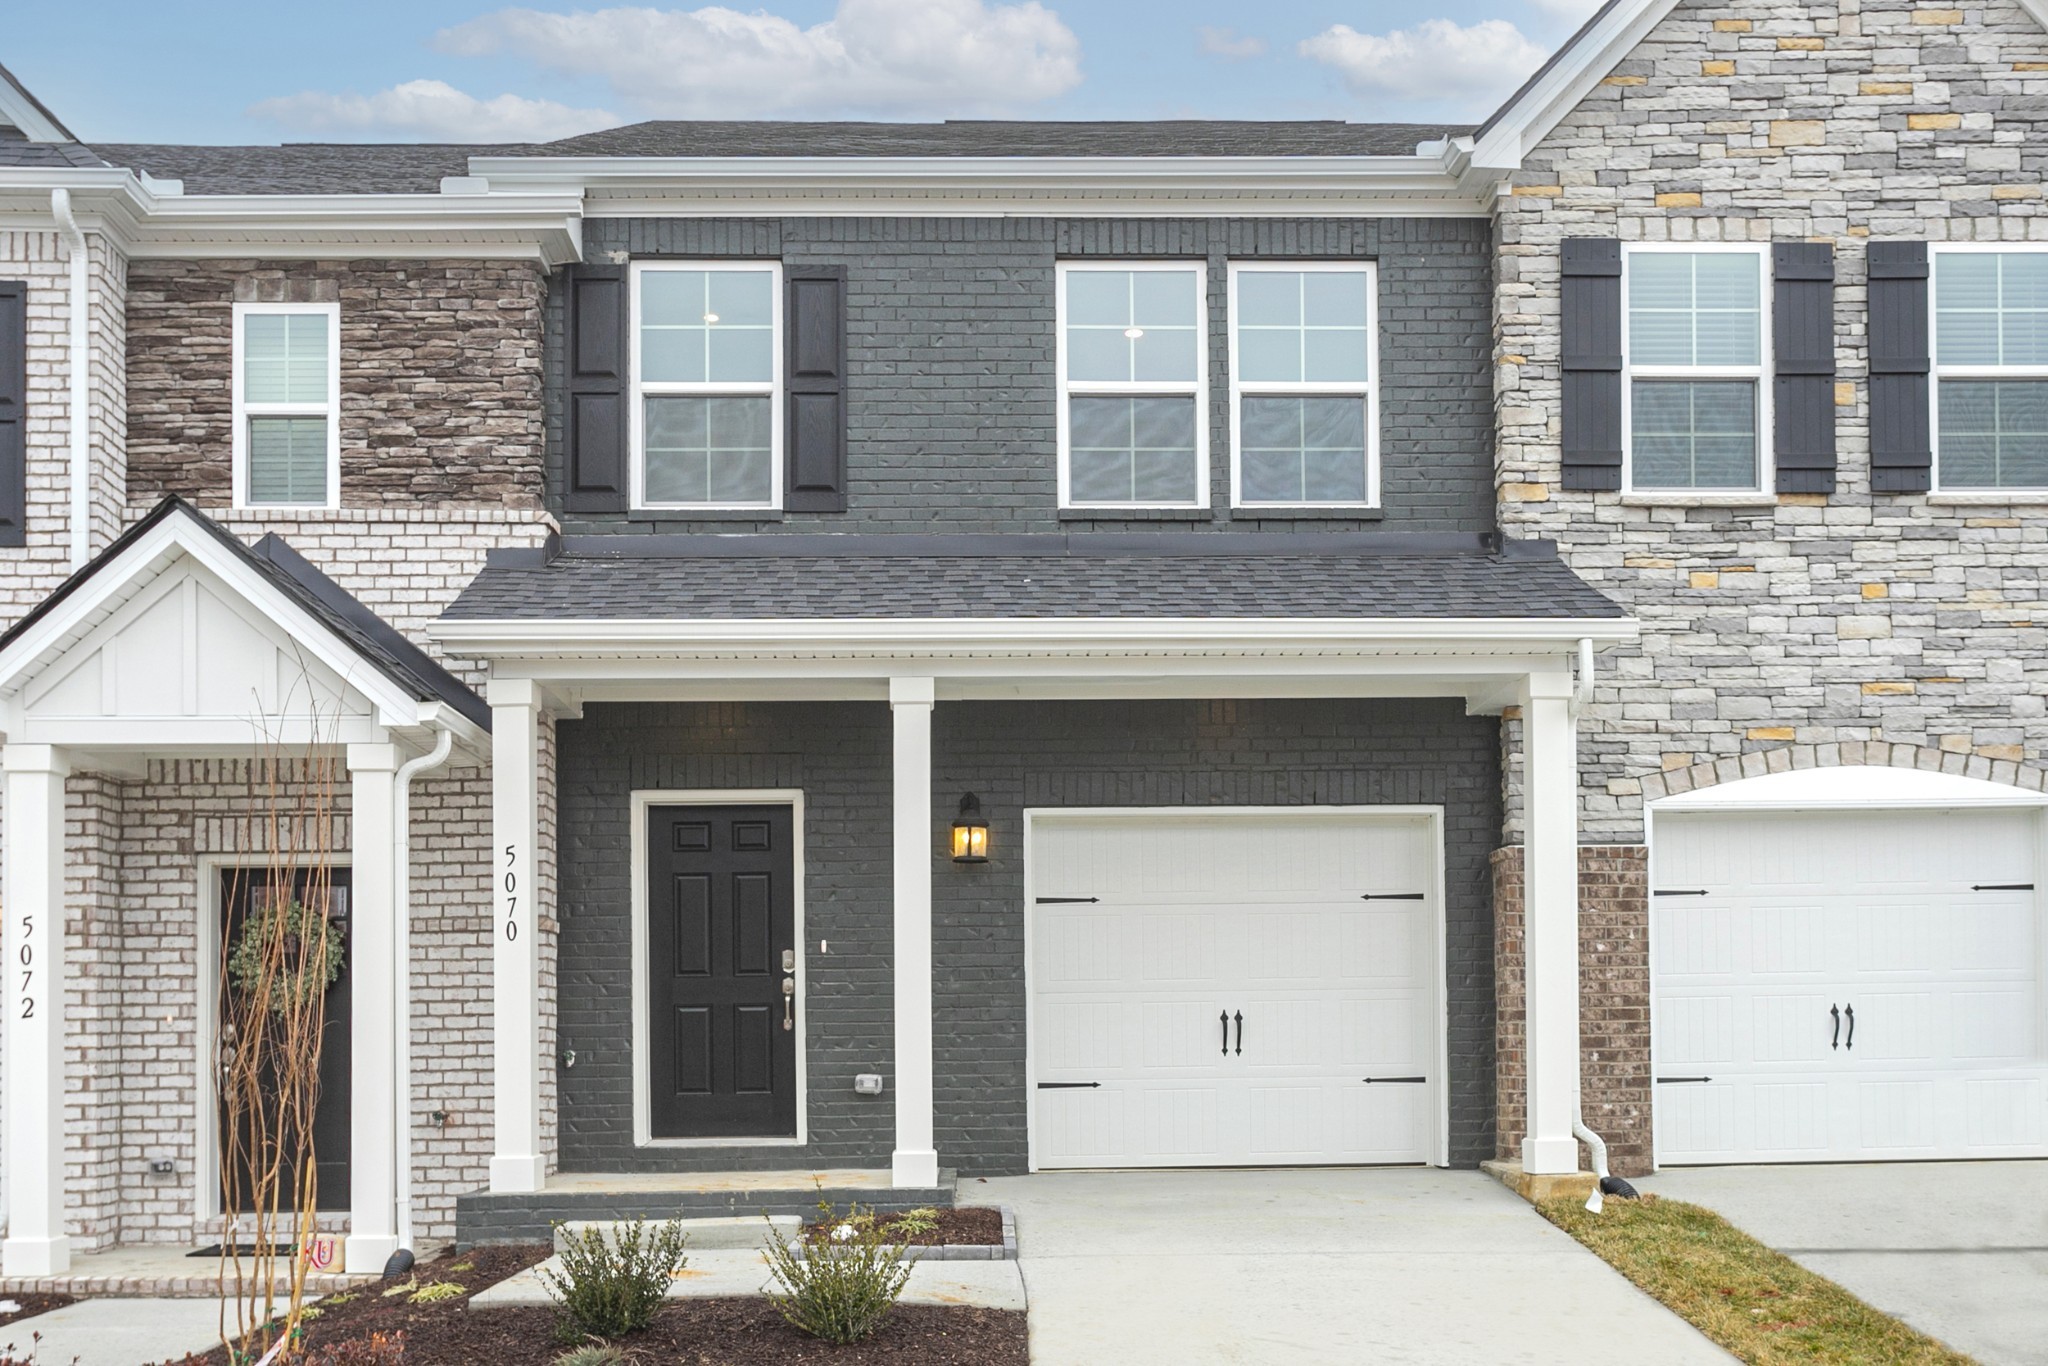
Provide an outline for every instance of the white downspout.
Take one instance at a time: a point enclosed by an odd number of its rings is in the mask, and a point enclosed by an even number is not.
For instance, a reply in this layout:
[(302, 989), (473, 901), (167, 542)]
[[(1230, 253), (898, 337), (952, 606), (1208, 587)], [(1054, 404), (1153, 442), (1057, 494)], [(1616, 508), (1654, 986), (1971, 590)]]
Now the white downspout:
[[(1608, 1164), (1607, 1147), (1603, 1139), (1586, 1125), (1583, 1118), (1581, 1094), (1574, 1094), (1572, 1133), (1589, 1149), (1596, 1176), (1594, 1188), (1586, 1204), (1588, 1210), (1597, 1214), (1602, 1208), (1603, 1198), (1612, 1180)], [(1570, 713), (1575, 722), (1592, 700), (1595, 680), (1595, 659), (1593, 641), (1582, 637), (1577, 644), (1578, 666)], [(1624, 1183), (1616, 1183), (1621, 1187), (1612, 1193), (1633, 1195), (1635, 1190)]]
[(52, 213), (69, 253), (68, 413), (69, 440), (69, 567), (74, 571), (84, 566), (90, 554), (90, 401), (91, 387), (89, 341), (89, 257), (85, 235), (75, 222), (69, 190), (61, 187), (51, 190)]
[(414, 1239), (411, 1200), (413, 1167), (412, 1154), (410, 1048), (410, 786), (418, 773), (443, 766), (452, 751), (453, 732), (444, 728), (440, 730), (433, 751), (402, 764), (395, 775), (394, 823), (398, 834), (394, 861), (396, 882), (394, 904), (396, 918), (394, 984), (396, 1023), (395, 1087), (397, 1096), (396, 1119), (396, 1235), (398, 1248), (410, 1253)]

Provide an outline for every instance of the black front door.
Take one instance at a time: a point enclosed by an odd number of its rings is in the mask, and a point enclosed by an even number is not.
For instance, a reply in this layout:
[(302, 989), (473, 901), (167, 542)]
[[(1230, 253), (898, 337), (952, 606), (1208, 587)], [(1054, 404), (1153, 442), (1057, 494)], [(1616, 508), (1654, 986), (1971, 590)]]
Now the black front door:
[[(334, 867), (322, 875), (328, 889), (329, 915), (343, 933), (343, 969), (325, 994), (313, 1135), (318, 1211), (344, 1211), (350, 1208), (351, 957), (350, 912), (350, 870)], [(261, 867), (222, 870), (223, 943), (231, 947), (255, 908), (282, 894), (308, 905), (314, 873), (303, 868), (284, 875)], [(233, 1203), (248, 1213), (255, 1186), (251, 1163), (264, 1146), (264, 1132), (277, 1129), (274, 1114), (263, 1117), (244, 1115)], [(292, 1208), (297, 1166), (287, 1160), (280, 1168), (280, 1209)], [(224, 1146), (231, 1136), (224, 1098), (218, 1098)], [(273, 878), (290, 877), (289, 893), (273, 885)], [(223, 1173), (223, 1197), (228, 1200)]]
[(648, 952), (650, 1130), (655, 1138), (794, 1136), (796, 1114), (794, 1003), (795, 962), (792, 811), (788, 806), (652, 807), (648, 819)]

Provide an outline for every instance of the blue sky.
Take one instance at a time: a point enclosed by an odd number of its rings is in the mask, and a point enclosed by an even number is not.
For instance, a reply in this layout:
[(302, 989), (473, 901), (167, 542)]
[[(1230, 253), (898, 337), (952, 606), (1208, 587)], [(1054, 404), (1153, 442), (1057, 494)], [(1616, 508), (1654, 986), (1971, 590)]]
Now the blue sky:
[(679, 5), (589, 7), (364, 0), (349, 4), (71, 0), (65, 5), (20, 5), (0, 31), (0, 59), (85, 139), (163, 142), (273, 142), (283, 140), (542, 140), (638, 119), (711, 117), (924, 119), (945, 117), (1477, 119), (1581, 22), (1596, 0), (1440, 0), (1427, 8), (1381, 0), (1267, 0), (768, 0), (757, 8)]

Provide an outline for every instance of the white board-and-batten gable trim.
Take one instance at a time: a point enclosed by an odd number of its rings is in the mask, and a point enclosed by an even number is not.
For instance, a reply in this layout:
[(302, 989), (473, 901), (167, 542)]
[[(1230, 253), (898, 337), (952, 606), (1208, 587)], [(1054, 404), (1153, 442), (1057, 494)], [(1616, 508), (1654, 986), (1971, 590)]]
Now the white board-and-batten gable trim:
[[(243, 561), (186, 513), (177, 512), (148, 529), (0, 650), (0, 721), (9, 740), (43, 743), (218, 743), (238, 725), (246, 742), (260, 743), (271, 734), (312, 737), (331, 731), (336, 742), (386, 738), (359, 733), (364, 727), (403, 728), (426, 726), (437, 707), (413, 697), (346, 640)], [(204, 657), (215, 646), (235, 656), (227, 663)], [(207, 732), (185, 738), (171, 733), (181, 725)]]

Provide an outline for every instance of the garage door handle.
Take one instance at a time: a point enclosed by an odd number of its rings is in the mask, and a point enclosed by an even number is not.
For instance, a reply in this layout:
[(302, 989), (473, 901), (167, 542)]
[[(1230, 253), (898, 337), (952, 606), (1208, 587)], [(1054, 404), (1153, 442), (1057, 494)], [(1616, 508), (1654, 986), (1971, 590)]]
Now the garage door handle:
[(1100, 1088), (1102, 1084), (1098, 1082), (1037, 1082), (1037, 1089), (1093, 1089)]
[(1219, 1013), (1219, 1019), (1222, 1035), (1220, 1052), (1225, 1056), (1229, 1055), (1229, 1013), (1225, 1011)]
[(1234, 1016), (1237, 1028), (1237, 1044), (1236, 1053), (1241, 1056), (1242, 1052), (1243, 1017), (1241, 1011)]
[(1399, 1077), (1369, 1077), (1362, 1079), (1365, 1084), (1421, 1084), (1427, 1081), (1426, 1076), (1401, 1076)]
[(1844, 1009), (1848, 1025), (1848, 1032), (1845, 1047), (1852, 1050), (1855, 1030), (1855, 1017), (1852, 1003)]
[(1654, 1078), (1657, 1084), (1688, 1084), (1709, 1083), (1713, 1079), (1709, 1076), (1685, 1077), (1660, 1077)]
[(2030, 891), (2035, 890), (2034, 884), (1973, 884), (1971, 890), (1976, 891), (1994, 890), (1999, 891)]
[(1839, 1044), (1841, 1020), (1841, 1012), (1838, 1005), (1831, 1005), (1831, 1016), (1833, 1020), (1833, 1032), (1831, 1036), (1831, 1049), (1839, 1049)]
[(1413, 892), (1409, 893), (1370, 893), (1362, 894), (1360, 900), (1391, 900), (1420, 901), (1425, 899), (1426, 894), (1422, 892)]

